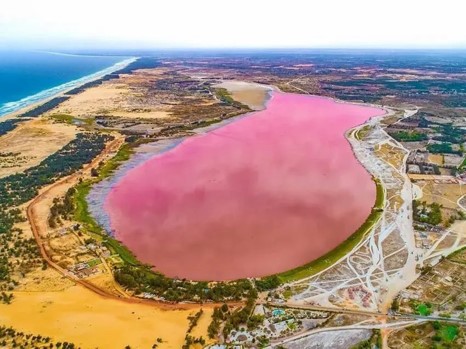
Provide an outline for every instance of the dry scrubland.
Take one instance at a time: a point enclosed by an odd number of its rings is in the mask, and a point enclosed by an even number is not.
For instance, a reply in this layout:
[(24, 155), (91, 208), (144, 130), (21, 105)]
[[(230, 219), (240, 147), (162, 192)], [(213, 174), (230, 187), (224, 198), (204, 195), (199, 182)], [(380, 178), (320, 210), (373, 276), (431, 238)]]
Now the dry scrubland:
[(4, 136), (0, 137), (0, 178), (25, 170), (38, 164), (48, 156), (54, 153), (75, 138), (77, 131), (74, 126), (62, 124), (56, 124), (46, 119), (41, 118), (28, 121), (21, 124), (15, 129)]

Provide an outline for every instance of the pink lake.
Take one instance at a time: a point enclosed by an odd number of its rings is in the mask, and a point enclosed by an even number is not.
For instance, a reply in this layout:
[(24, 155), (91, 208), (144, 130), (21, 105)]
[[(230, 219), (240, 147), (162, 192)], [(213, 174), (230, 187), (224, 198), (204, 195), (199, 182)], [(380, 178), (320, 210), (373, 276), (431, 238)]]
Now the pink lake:
[(344, 132), (372, 117), (384, 113), (383, 109), (337, 102), (327, 98), (274, 92), (265, 110), (253, 113), (212, 131), (189, 138), (167, 152), (158, 155), (129, 171), (112, 189), (106, 199), (105, 206), (116, 238), (132, 250), (138, 258), (168, 276), (198, 280), (228, 280), (249, 277), (258, 277), (285, 271), (304, 264), (321, 256), (348, 238), (367, 218), (375, 201), (375, 186), (369, 174), (356, 159)]

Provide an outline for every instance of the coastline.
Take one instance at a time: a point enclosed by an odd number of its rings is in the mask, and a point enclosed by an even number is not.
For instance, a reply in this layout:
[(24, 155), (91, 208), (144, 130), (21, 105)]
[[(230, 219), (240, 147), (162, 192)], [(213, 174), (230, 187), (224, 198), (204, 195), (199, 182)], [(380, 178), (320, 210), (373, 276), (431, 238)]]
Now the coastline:
[[(89, 205), (89, 215), (96, 220), (107, 233), (109, 236), (113, 236), (110, 226), (107, 214), (103, 208), (106, 196), (113, 186), (122, 177), (135, 168), (151, 158), (158, 156), (175, 147), (191, 136), (184, 136), (180, 137), (163, 139), (153, 142), (140, 145), (131, 156), (129, 160), (124, 162), (111, 176), (93, 185), (89, 194), (86, 198)], [(304, 94), (310, 97), (321, 98), (332, 100), (338, 103), (357, 105), (367, 107), (374, 107), (382, 110), (385, 112), (372, 118), (363, 123), (370, 123), (373, 118), (387, 117), (392, 112), (389, 108), (371, 103), (370, 104), (340, 100), (329, 96), (324, 96), (309, 94)], [(198, 134), (209, 132), (248, 116), (257, 111), (251, 111), (210, 125), (192, 130), (193, 133)], [(109, 72), (108, 69), (114, 68), (118, 69), (123, 62), (126, 65), (135, 60), (135, 58), (120, 62), (104, 71), (93, 74), (92, 78), (82, 82), (82, 84), (95, 80)], [(271, 84), (271, 88), (267, 93), (267, 97), (264, 102), (264, 108), (265, 110), (276, 92), (285, 93)], [(4, 117), (0, 117), (0, 121), (19, 114), (21, 109)], [(53, 96), (50, 96), (49, 99), (65, 94), (65, 90)], [(363, 168), (367, 169), (355, 155), (356, 160), (360, 163)], [(22, 109), (31, 109), (32, 105)], [(300, 93), (292, 93), (290, 94), (304, 95)], [(347, 133), (344, 137), (348, 140)], [(77, 86), (69, 87), (69, 89), (74, 88)], [(41, 104), (44, 100), (36, 103)], [(98, 193), (94, 197), (95, 192)], [(92, 200), (89, 196), (93, 196)]]
[(132, 57), (123, 60), (109, 67), (94, 73), (42, 91), (33, 95), (25, 97), (19, 100), (5, 103), (0, 109), (0, 122), (13, 118), (24, 112), (50, 100), (56, 97), (58, 97), (75, 88), (100, 78), (108, 74), (110, 74), (125, 67), (129, 64), (135, 61), (138, 57)]

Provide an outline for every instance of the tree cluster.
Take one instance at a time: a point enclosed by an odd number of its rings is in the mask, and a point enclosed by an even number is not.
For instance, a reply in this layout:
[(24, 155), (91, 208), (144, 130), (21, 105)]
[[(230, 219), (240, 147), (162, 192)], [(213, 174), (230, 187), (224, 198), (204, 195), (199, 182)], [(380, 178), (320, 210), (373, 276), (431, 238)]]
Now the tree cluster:
[(248, 297), (252, 293), (257, 293), (250, 281), (244, 279), (233, 282), (218, 282), (214, 283), (204, 282), (195, 282), (184, 279), (173, 279), (152, 270), (149, 267), (140, 265), (138, 266), (125, 265), (115, 270), (114, 274), (116, 281), (124, 287), (135, 292), (137, 295), (145, 292), (153, 294), (167, 301), (177, 302), (184, 301), (195, 301), (197, 302), (210, 301), (218, 302), (223, 301), (238, 301)]

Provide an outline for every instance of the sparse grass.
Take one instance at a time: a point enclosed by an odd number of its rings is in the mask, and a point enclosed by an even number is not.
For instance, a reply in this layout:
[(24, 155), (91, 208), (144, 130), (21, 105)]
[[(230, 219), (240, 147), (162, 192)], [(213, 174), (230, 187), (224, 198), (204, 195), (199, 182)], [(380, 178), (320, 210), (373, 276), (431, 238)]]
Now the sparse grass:
[(279, 279), (283, 283), (294, 281), (311, 276), (326, 269), (334, 264), (353, 249), (367, 234), (373, 226), (373, 225), (377, 223), (382, 214), (381, 208), (384, 206), (384, 189), (378, 180), (375, 180), (376, 186), (376, 199), (373, 210), (366, 220), (357, 231), (337, 247), (321, 257), (311, 262), (304, 265), (282, 273), (278, 274)]
[(72, 115), (66, 114), (54, 114), (49, 116), (56, 121), (64, 123), (71, 124), (73, 123), (74, 118)]
[(50, 118), (58, 122), (69, 124), (71, 124), (80, 123), (85, 125), (90, 126), (93, 124), (94, 120), (93, 118), (87, 118), (85, 119), (77, 118), (69, 114), (53, 114), (49, 116), (51, 117)]
[(385, 199), (384, 190), (384, 189), (379, 179), (374, 179), (376, 186), (376, 201), (374, 207), (378, 209), (383, 209), (384, 207), (385, 202), (384, 197)]
[(87, 181), (81, 183), (76, 186), (76, 192), (74, 196), (74, 208), (75, 206), (74, 217), (75, 221), (83, 224), (86, 229), (93, 233), (102, 234), (102, 229), (92, 217), (89, 213), (86, 198), (91, 188), (91, 182)]
[(122, 163), (130, 158), (130, 157), (133, 152), (133, 148), (127, 143), (124, 143), (120, 148), (116, 155), (99, 168), (98, 172), (99, 176), (98, 176), (96, 181), (100, 181), (110, 176), (118, 167)]
[(95, 259), (88, 261), (87, 263), (91, 268), (101, 264), (102, 262), (99, 258), (95, 258)]
[(118, 241), (110, 236), (106, 236), (104, 239), (103, 244), (112, 251), (120, 256), (121, 259), (126, 263), (134, 266), (141, 265), (141, 264), (134, 255), (131, 251)]
[(466, 264), (463, 253), (466, 251), (466, 247), (463, 247), (459, 249), (447, 256), (448, 259), (457, 263), (459, 263)]
[(466, 169), (466, 157), (465, 157), (462, 163), (459, 167), (461, 170), (464, 169)]
[(356, 139), (360, 141), (361, 140), (366, 136), (370, 129), (370, 127), (368, 124), (357, 131), (354, 136), (355, 136)]
[(237, 108), (249, 110), (250, 108), (246, 105), (239, 102), (234, 99), (233, 98), (227, 89), (223, 88), (215, 88), (214, 91), (218, 99), (222, 101), (224, 103), (228, 104)]

